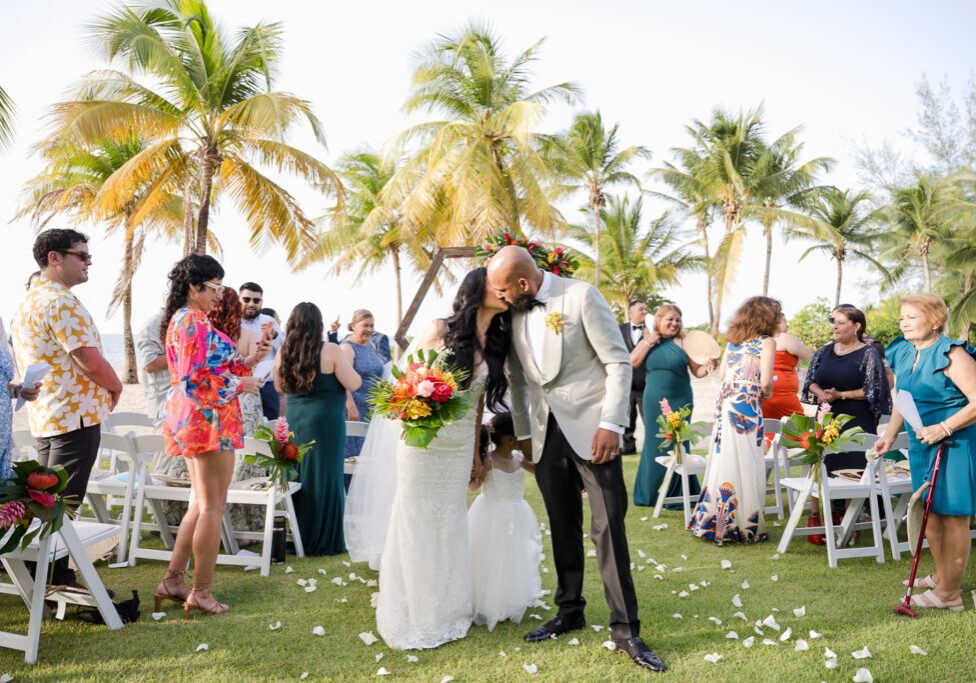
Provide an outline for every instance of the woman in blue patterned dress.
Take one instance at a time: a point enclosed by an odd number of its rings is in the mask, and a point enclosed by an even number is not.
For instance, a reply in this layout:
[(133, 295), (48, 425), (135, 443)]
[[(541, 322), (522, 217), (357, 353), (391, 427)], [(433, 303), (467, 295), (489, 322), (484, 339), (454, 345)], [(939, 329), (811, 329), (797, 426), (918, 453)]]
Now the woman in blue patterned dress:
[[(367, 400), (374, 383), (382, 378), (384, 363), (372, 339), (374, 332), (374, 317), (368, 310), (360, 309), (355, 311), (349, 326), (351, 334), (341, 342), (341, 348), (363, 381), (360, 388), (353, 392), (348, 392), (346, 406), (349, 421), (369, 422), (371, 410)], [(345, 458), (359, 456), (364, 441), (364, 437), (347, 437)]]
[(777, 300), (766, 297), (751, 297), (737, 310), (726, 336), (727, 344), (720, 372), (723, 383), (717, 402), (715, 420), (702, 490), (687, 529), (697, 536), (711, 540), (716, 544), (761, 542), (767, 540), (764, 516), (766, 486), (761, 399), (771, 396), (776, 345), (772, 337), (776, 332), (781, 316), (781, 305)]
[[(15, 372), (13, 359), (2, 320), (0, 320), (0, 387), (6, 386), (8, 399), (15, 399), (20, 396), (27, 400), (35, 400), (40, 384), (31, 389), (24, 389), (21, 384), (14, 382)], [(0, 482), (12, 476), (12, 408), (10, 400), (0, 400)]]

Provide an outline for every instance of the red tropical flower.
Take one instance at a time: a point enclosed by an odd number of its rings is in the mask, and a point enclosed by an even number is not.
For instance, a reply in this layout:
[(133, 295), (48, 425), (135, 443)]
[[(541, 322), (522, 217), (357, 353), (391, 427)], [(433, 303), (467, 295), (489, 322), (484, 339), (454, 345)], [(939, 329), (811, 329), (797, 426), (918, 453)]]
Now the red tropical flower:
[(437, 402), (445, 402), (451, 398), (453, 391), (449, 385), (444, 383), (438, 383), (434, 388), (430, 398)]
[(52, 494), (35, 490), (29, 487), (27, 490), (28, 495), (36, 502), (46, 507), (54, 506), (55, 502), (55, 498)]
[(39, 491), (43, 491), (52, 487), (59, 483), (58, 475), (51, 473), (47, 473), (39, 471), (34, 471), (27, 476), (27, 483), (30, 488), (35, 489)]
[(289, 441), (281, 446), (280, 451), (280, 455), (283, 460), (290, 461), (296, 460), (298, 455), (298, 446), (293, 442)]

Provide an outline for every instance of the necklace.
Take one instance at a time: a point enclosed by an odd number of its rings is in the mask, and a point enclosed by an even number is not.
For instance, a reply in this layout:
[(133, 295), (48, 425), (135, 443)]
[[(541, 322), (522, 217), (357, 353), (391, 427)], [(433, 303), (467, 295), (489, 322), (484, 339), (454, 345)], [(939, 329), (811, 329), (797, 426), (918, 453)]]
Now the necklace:
[(846, 355), (853, 351), (857, 346), (859, 342), (855, 341), (854, 343), (848, 346), (842, 350), (839, 347), (839, 343), (835, 341), (834, 347), (834, 351), (836, 355)]

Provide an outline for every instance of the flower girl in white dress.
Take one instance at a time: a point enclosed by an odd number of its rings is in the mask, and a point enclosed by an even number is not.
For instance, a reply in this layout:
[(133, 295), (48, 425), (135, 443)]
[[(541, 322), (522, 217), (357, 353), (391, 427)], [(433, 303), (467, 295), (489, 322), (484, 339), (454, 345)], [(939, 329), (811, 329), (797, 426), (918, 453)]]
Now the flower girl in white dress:
[[(469, 556), (474, 623), (487, 626), (490, 632), (498, 622), (509, 620), (520, 623), (526, 609), (538, 600), (542, 593), (538, 566), (543, 555), (538, 523), (530, 506), (523, 498), (525, 479), (523, 469), (532, 472), (535, 466), (515, 450), (517, 446), (511, 415), (506, 412), (495, 416), (482, 430), (480, 445), (483, 462), (482, 479), (471, 481), (472, 491), (482, 485), (482, 491), (468, 510)], [(495, 448), (489, 452), (489, 440)]]

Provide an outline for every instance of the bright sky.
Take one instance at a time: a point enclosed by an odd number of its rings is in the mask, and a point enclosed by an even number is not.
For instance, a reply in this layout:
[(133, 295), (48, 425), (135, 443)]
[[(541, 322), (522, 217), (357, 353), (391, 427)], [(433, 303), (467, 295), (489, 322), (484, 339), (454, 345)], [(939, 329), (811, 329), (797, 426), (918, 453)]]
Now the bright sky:
[[(287, 41), (278, 87), (311, 100), (325, 127), (330, 148), (316, 152), (328, 162), (364, 142), (379, 146), (406, 125), (399, 109), (408, 92), (413, 52), (439, 32), (451, 31), (470, 18), (488, 19), (513, 55), (544, 35), (547, 39), (535, 68), (539, 87), (571, 79), (586, 89), (585, 107), (600, 109), (607, 121), (620, 123), (624, 144), (642, 144), (653, 151), (652, 166), (671, 159), (668, 149), (688, 143), (683, 127), (694, 118), (707, 119), (714, 104), (747, 109), (765, 101), (768, 130), (774, 136), (803, 123), (807, 157), (830, 156), (839, 161), (827, 181), (843, 187), (854, 185), (853, 142), (891, 138), (911, 152), (901, 132), (917, 119), (914, 85), (924, 71), (933, 82), (945, 77), (958, 95), (974, 67), (971, 30), (976, 23), (976, 5), (952, 1), (912, 2), (660, 2), (553, 0), (442, 1), (313, 3), (299, 0), (210, 0), (211, 11), (229, 30), (261, 20), (283, 22)], [(0, 154), (0, 214), (5, 224), (14, 215), (23, 182), (40, 169), (36, 159), (28, 158), (30, 145), (40, 139), (43, 113), (83, 73), (105, 66), (83, 46), (83, 24), (108, 6), (92, 0), (3, 0), (3, 26), (0, 30), (0, 83), (18, 104), (17, 137), (12, 149)], [(346, 322), (354, 308), (372, 308), (380, 330), (393, 333), (394, 305), (391, 269), (383, 270), (353, 286), (350, 275), (331, 276), (327, 264), (293, 274), (278, 249), (255, 255), (246, 246), (241, 222), (227, 201), (210, 224), (225, 247), (226, 284), (255, 280), (265, 287), (266, 303), (284, 314), (302, 300), (317, 302), (327, 318), (339, 315)], [(791, 313), (818, 295), (833, 296), (835, 265), (815, 255), (796, 263), (805, 246), (776, 240), (771, 290)], [(105, 320), (106, 307), (118, 270), (121, 248), (117, 240), (102, 240), (98, 226), (88, 226), (94, 258), (89, 282), (75, 289), (104, 332), (121, 332), (121, 315)], [(0, 277), (6, 296), (0, 314), (8, 320), (22, 295), (24, 280), (35, 267), (29, 254), (34, 232), (26, 220), (6, 224), (5, 264)], [(161, 300), (166, 272), (180, 253), (177, 245), (153, 244), (135, 281), (135, 324), (150, 315)], [(743, 299), (761, 291), (764, 244), (759, 228), (750, 226), (746, 254), (723, 318)], [(703, 276), (687, 276), (666, 294), (684, 308), (686, 325), (707, 319)], [(863, 268), (847, 266), (843, 299), (863, 305), (877, 299)], [(290, 180), (285, 186), (301, 199), (310, 215), (321, 215), (328, 203)], [(424, 321), (445, 312), (448, 301), (430, 297), (417, 318)], [(548, 131), (565, 128), (572, 112), (556, 107), (545, 124)], [(420, 277), (406, 279), (404, 308), (412, 297)], [(313, 141), (297, 138), (294, 143), (315, 152)]]

